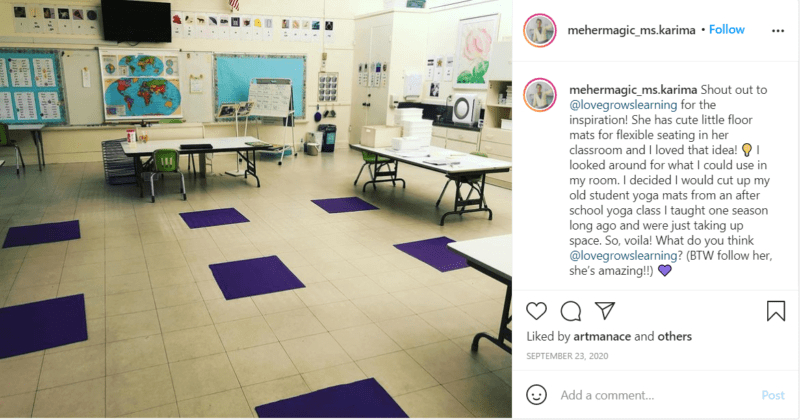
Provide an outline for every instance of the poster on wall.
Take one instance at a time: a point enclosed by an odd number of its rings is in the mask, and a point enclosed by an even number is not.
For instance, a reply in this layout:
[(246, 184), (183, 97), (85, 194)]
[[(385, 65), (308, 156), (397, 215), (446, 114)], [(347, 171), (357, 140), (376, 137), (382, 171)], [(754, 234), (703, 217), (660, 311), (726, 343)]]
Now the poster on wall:
[(242, 18), (242, 39), (248, 41), (253, 40), (254, 36), (253, 37), (254, 31), (253, 16), (248, 15), (244, 15)]
[(54, 6), (50, 5), (42, 6), (44, 23), (44, 33), (50, 34), (54, 34), (58, 33), (58, 29), (59, 27), (57, 17), (57, 10)]
[(454, 88), (469, 89), (487, 89), (488, 81), (485, 76), (490, 66), (492, 46), (497, 34), (499, 14), (495, 14), (461, 20), (458, 25), (457, 42), (454, 71), (455, 77)]
[(96, 7), (90, 7), (85, 10), (86, 14), (86, 34), (91, 35), (101, 35), (101, 29), (100, 8)]
[(159, 119), (165, 117), (181, 117), (181, 94), (177, 51), (161, 50), (99, 50), (101, 66), (105, 121), (153, 119)]
[(29, 28), (30, 32), (35, 33), (44, 33), (44, 24), (42, 7), (39, 5), (27, 5), (27, 11), (29, 22)]
[(197, 38), (206, 39), (210, 38), (208, 23), (208, 16), (204, 13), (197, 13), (195, 16), (195, 29)]
[(72, 21), (72, 33), (78, 35), (83, 35), (87, 34), (85, 22), (85, 10), (80, 7), (71, 7), (70, 10)]
[(328, 20), (324, 21), (324, 29), (325, 43), (327, 44), (331, 44), (335, 42), (335, 35), (334, 22), (332, 21)]
[(446, 81), (452, 81), (453, 73), (454, 60), (454, 56), (448, 56), (447, 55), (445, 64), (443, 80)]
[(207, 15), (207, 19), (208, 39), (219, 39), (219, 16), (212, 14)]
[(319, 42), (322, 38), (321, 34), (322, 30), (322, 21), (318, 19), (312, 19), (311, 24), (311, 41), (314, 42)]
[(27, 17), (27, 7), (23, 4), (13, 4), (13, 11), (15, 32), (22, 33), (29, 32), (29, 21)]
[(72, 34), (72, 26), (70, 13), (70, 9), (67, 7), (58, 7), (56, 12), (58, 21), (58, 34)]
[(280, 39), (282, 41), (290, 41), (291, 36), (290, 25), (290, 20), (292, 19), (288, 18), (285, 17), (280, 20), (281, 24)]
[(219, 39), (230, 39), (230, 26), (231, 16), (226, 14), (219, 16)]
[(179, 11), (172, 11), (171, 17), (172, 37), (173, 39), (182, 38), (183, 30), (183, 12)]

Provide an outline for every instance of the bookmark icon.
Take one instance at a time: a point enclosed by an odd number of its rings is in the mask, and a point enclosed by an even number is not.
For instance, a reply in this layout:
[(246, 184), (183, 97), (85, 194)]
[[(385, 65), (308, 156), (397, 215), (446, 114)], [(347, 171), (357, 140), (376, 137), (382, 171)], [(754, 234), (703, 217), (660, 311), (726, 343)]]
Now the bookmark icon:
[(595, 302), (596, 306), (602, 311), (603, 319), (606, 320), (609, 315), (615, 304), (615, 302)]

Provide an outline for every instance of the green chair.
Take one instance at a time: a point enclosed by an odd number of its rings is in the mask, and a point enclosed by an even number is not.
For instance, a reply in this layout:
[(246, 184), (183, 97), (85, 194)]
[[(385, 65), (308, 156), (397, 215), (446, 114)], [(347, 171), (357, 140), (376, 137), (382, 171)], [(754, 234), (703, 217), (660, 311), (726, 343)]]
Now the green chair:
[[(482, 175), (467, 174), (467, 175), (455, 175), (447, 175), (448, 180), (445, 185), (435, 206), (438, 207), (448, 186), (451, 181), (456, 181), (456, 187), (459, 189), (462, 184), (466, 184), (470, 186), (470, 190), (467, 196), (466, 200), (469, 200), (473, 191), (477, 191), (480, 196), (484, 206), (486, 205), (485, 199), (482, 193), (480, 186), (482, 183)], [(469, 154), (485, 158), (488, 158), (488, 154), (481, 152), (474, 151)], [(459, 190), (457, 194), (457, 199), (460, 194)]]
[[(356, 185), (365, 167), (367, 167), (371, 180), (364, 184), (362, 191), (366, 190), (367, 185), (372, 184), (374, 189), (376, 189), (376, 184), (380, 182), (392, 182), (393, 186), (396, 186), (396, 181), (401, 181), (403, 184), (403, 188), (405, 188), (405, 182), (402, 178), (397, 178), (397, 169), (398, 163), (396, 160), (376, 155), (370, 152), (362, 151), (362, 156), (364, 163), (361, 168), (354, 183)], [(388, 179), (377, 179), (380, 177), (388, 177)], [(381, 168), (387, 168), (387, 170), (381, 171)], [(393, 170), (391, 164), (395, 164)]]
[(20, 163), (22, 163), (22, 168), (25, 169), (25, 163), (19, 148), (16, 143), (16, 142), (10, 139), (10, 131), (7, 124), (0, 123), (0, 147), (12, 147), (15, 149), (16, 167), (16, 171), (18, 175), (20, 168)]
[(157, 175), (167, 173), (178, 173), (181, 177), (181, 192), (185, 201), (187, 199), (185, 185), (184, 176), (179, 170), (179, 155), (177, 150), (173, 149), (158, 149), (153, 152), (152, 173), (150, 178), (151, 188), (151, 198), (153, 203), (155, 202), (154, 177)]

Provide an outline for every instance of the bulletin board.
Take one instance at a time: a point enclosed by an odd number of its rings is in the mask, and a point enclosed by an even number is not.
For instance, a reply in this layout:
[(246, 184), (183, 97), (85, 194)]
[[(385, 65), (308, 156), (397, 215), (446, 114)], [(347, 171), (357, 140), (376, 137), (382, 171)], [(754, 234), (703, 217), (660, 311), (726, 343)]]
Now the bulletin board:
[(292, 80), (292, 99), (294, 106), (296, 118), (304, 118), (306, 109), (306, 55), (260, 55), (238, 54), (214, 54), (214, 106), (216, 110), (223, 103), (243, 102), (248, 100), (251, 80), (266, 78), (288, 79)]
[(29, 124), (42, 123), (50, 125), (66, 125), (68, 120), (65, 103), (65, 97), (62, 79), (62, 68), (60, 60), (60, 50), (31, 49), (16, 49), (2, 48), (0, 52), (0, 122), (8, 124)]

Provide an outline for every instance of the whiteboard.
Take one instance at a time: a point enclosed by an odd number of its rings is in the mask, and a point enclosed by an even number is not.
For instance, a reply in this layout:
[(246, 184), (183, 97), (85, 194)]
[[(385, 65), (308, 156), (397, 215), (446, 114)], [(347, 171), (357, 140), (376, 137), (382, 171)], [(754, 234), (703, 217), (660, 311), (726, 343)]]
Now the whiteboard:
[(255, 107), (250, 115), (254, 116), (273, 117), (280, 117), (284, 118), (288, 116), (288, 112), (292, 109), (292, 85), (290, 79), (253, 79), (249, 87), (249, 93), (248, 100), (255, 102)]
[[(104, 123), (102, 91), (98, 88), (102, 82), (99, 70), (99, 58), (96, 49), (79, 50), (65, 50), (62, 59), (69, 119), (70, 125), (98, 125)], [(83, 75), (84, 69), (90, 77), (88, 83), (84, 84)]]

